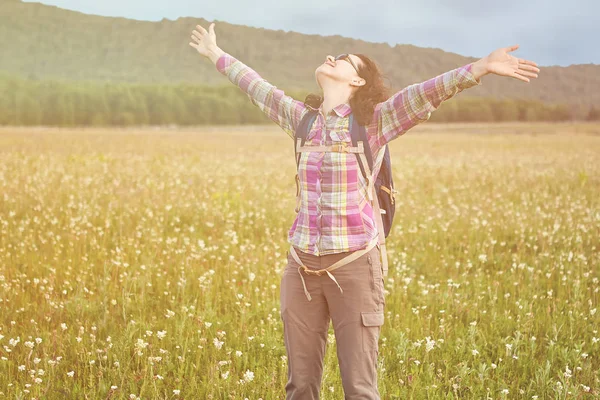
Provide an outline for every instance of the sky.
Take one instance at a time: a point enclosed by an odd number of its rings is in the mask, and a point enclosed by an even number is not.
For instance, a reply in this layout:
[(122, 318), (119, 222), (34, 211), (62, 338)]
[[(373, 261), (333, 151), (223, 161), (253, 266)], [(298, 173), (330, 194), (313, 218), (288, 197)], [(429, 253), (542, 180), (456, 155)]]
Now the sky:
[(300, 1), (278, 0), (88, 0), (43, 0), (38, 2), (91, 14), (106, 16), (117, 16), (141, 20), (158, 21), (164, 18), (175, 20), (180, 17), (198, 17), (215, 23), (218, 44), (218, 21), (260, 28), (324, 35), (339, 35), (371, 42), (387, 43), (391, 46), (402, 44), (436, 48), (470, 57), (483, 57), (500, 47), (506, 47), (518, 44), (519, 48), (509, 54), (534, 61), (542, 66), (600, 63), (600, 0), (415, 0), (411, 1), (401, 0), (304, 0)]

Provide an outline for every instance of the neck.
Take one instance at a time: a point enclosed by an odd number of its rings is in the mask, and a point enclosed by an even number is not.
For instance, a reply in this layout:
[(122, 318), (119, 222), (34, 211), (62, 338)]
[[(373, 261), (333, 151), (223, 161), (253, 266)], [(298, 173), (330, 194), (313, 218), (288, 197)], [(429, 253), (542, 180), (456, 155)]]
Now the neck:
[(322, 109), (325, 116), (327, 116), (332, 109), (337, 106), (341, 104), (348, 103), (352, 93), (351, 88), (342, 88), (338, 87), (332, 88), (324, 88), (323, 93), (323, 98)]

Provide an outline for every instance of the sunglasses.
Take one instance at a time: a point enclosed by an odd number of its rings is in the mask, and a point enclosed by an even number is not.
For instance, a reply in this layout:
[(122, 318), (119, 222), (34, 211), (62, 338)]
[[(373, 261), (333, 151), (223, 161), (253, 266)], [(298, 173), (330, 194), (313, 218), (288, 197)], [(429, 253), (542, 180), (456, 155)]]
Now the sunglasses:
[(357, 67), (349, 55), (350, 54), (341, 54), (335, 57), (336, 62), (338, 60), (345, 60), (351, 63), (351, 64), (357, 72), (358, 74), (359, 72), (359, 71)]

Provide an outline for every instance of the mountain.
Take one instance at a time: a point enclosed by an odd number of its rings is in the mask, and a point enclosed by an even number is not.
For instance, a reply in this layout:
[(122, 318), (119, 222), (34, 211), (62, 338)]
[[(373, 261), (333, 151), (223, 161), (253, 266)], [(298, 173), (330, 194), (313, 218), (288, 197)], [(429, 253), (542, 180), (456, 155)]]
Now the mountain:
[[(313, 72), (324, 60), (327, 54), (335, 55), (343, 52), (364, 53), (374, 58), (380, 65), (393, 89), (398, 90), (410, 84), (422, 81), (478, 59), (432, 48), (369, 42), (338, 36), (309, 35), (289, 31), (264, 29), (232, 24), (223, 21), (210, 21), (197, 17), (183, 17), (176, 20), (147, 21), (87, 14), (38, 3), (25, 3), (18, 0), (0, 0), (0, 71), (39, 80), (53, 79), (67, 82), (100, 81), (139, 83), (187, 83), (207, 85), (225, 85), (229, 81), (215, 70), (214, 65), (188, 45), (192, 31), (198, 23), (207, 29), (211, 22), (216, 22), (217, 43), (223, 49), (253, 68), (273, 84), (285, 90), (303, 90), (318, 91)], [(600, 64), (579, 64), (566, 67), (540, 65), (539, 77), (528, 83), (505, 77), (490, 75), (484, 77), (482, 86), (469, 89), (469, 96), (538, 100), (548, 103), (564, 103), (574, 106), (600, 105)], [(522, 49), (522, 57), (527, 58), (526, 49)]]

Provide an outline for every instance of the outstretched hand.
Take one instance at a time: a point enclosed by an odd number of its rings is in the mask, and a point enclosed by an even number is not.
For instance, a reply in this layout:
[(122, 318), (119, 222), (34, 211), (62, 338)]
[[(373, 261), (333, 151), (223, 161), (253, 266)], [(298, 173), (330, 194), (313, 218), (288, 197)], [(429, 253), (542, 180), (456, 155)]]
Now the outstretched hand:
[(214, 29), (215, 22), (210, 24), (208, 32), (206, 29), (199, 25), (195, 27), (199, 30), (193, 30), (191, 38), (192, 38), (193, 42), (189, 42), (189, 45), (196, 49), (200, 54), (204, 56), (209, 57), (212, 51), (218, 48), (216, 41), (216, 35)]
[(509, 46), (511, 47), (500, 48), (489, 54), (486, 58), (486, 65), (488, 72), (502, 76), (507, 76), (527, 82), (531, 82), (529, 78), (538, 78), (537, 74), (540, 70), (535, 62), (516, 57), (507, 53), (517, 49), (520, 45)]

